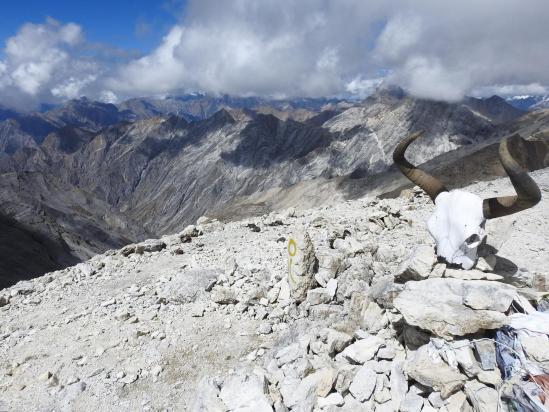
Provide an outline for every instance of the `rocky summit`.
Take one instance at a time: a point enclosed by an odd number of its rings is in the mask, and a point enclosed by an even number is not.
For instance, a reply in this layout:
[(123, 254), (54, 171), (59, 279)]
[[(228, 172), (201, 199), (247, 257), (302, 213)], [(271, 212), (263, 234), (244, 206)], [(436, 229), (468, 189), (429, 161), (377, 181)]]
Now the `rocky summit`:
[[(288, 209), (240, 221), (224, 223), (206, 215), (177, 233), (111, 250), (79, 264), (16, 284), (0, 292), (0, 410), (237, 411), (483, 411), (542, 410), (547, 407), (549, 355), (549, 274), (547, 267), (549, 244), (549, 173), (546, 168), (531, 174), (542, 190), (542, 201), (532, 209), (487, 222), (488, 239), (473, 270), (460, 270), (437, 261), (425, 222), (434, 206), (419, 188), (405, 190), (393, 200), (370, 196), (305, 210)], [(467, 189), (483, 197), (512, 193), (508, 178), (470, 185)]]

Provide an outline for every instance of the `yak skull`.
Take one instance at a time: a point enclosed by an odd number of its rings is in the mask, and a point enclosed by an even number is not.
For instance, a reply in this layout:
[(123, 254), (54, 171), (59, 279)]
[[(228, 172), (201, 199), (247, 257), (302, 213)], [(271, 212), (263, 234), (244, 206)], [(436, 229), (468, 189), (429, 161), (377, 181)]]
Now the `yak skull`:
[(485, 231), (485, 220), (511, 214), (533, 206), (541, 199), (540, 189), (530, 176), (524, 171), (510, 154), (507, 138), (501, 141), (499, 150), (500, 160), (510, 179), (518, 195), (482, 199), (477, 195), (461, 190), (448, 191), (439, 180), (410, 164), (404, 156), (407, 147), (423, 133), (420, 132), (410, 136), (399, 143), (393, 154), (394, 161), (406, 177), (419, 186), (431, 197), (435, 204), (434, 214), (429, 218), (427, 224), (429, 232), (435, 240), (437, 255), (448, 263), (458, 265), (465, 269), (470, 269), (476, 264), (478, 248), (486, 236)]
[(478, 248), (485, 236), (485, 218), (482, 211), (482, 199), (477, 195), (460, 190), (440, 193), (435, 200), (435, 213), (427, 220), (427, 226), (430, 234), (435, 239), (437, 254), (448, 262), (462, 266), (465, 270), (473, 267), (476, 261)]

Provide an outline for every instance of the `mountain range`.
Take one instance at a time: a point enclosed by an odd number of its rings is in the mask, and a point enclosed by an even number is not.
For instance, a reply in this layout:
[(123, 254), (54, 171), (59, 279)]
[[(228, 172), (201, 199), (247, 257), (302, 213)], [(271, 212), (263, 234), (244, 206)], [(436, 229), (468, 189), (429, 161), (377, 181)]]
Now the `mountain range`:
[(402, 181), (392, 178), (392, 151), (398, 142), (412, 131), (425, 129), (425, 135), (410, 152), (410, 161), (422, 163), (430, 159), (434, 166), (449, 165), (475, 153), (491, 153), (489, 148), (503, 136), (517, 132), (525, 137), (542, 133), (549, 128), (549, 110), (526, 114), (497, 96), (487, 99), (467, 98), (458, 103), (437, 102), (413, 98), (397, 88), (383, 88), (361, 102), (321, 99), (305, 99), (288, 101), (223, 97), (213, 98), (203, 95), (157, 99), (135, 99), (116, 105), (79, 99), (42, 113), (24, 114), (1, 112), (5, 119), (0, 122), (0, 225), (0, 288), (21, 279), (69, 265), (111, 248), (179, 231), (204, 214), (230, 219), (243, 214), (250, 214), (294, 202), (295, 206), (326, 203), (335, 198), (356, 197), (372, 189), (384, 193), (398, 188)]
[(530, 110), (545, 109), (549, 108), (549, 95), (518, 95), (516, 96), (507, 97), (506, 100), (509, 104), (521, 110)]

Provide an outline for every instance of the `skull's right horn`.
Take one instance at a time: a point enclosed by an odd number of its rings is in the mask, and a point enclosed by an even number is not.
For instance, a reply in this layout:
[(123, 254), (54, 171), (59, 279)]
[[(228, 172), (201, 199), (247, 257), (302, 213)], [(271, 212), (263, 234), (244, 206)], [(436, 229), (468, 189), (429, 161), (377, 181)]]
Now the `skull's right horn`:
[(537, 184), (519, 164), (511, 154), (509, 150), (509, 140), (506, 138), (500, 142), (499, 151), (500, 160), (516, 191), (517, 195), (495, 197), (483, 200), (483, 212), (486, 219), (490, 219), (508, 215), (530, 208), (537, 204), (541, 199), (541, 191)]
[(439, 180), (411, 164), (406, 159), (404, 155), (407, 148), (410, 144), (423, 134), (423, 130), (413, 134), (404, 139), (398, 144), (393, 153), (393, 158), (394, 162), (399, 168), (402, 173), (411, 181), (420, 187), (429, 195), (433, 202), (440, 193), (448, 191)]

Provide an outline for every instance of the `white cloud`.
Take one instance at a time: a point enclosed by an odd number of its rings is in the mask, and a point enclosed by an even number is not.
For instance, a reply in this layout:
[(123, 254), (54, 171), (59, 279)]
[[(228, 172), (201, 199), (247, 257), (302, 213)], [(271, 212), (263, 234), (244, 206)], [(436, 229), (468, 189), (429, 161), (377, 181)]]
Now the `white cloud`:
[(507, 96), (530, 95), (542, 95), (549, 94), (549, 87), (541, 85), (540, 83), (535, 82), (528, 84), (495, 85), (490, 86), (480, 87), (473, 91), (472, 95), (477, 96), (488, 96), (492, 95)]
[(524, 2), (509, 0), (464, 0), (457, 2), (441, 2), (434, 0), (418, 0), (408, 6), (403, 2), (403, 9), (388, 17), (388, 21), (377, 42), (375, 51), (378, 62), (392, 68), (391, 80), (418, 96), (444, 100), (458, 100), (466, 94), (473, 94), (481, 90), (487, 92), (503, 87), (519, 89), (521, 85), (537, 83), (543, 87), (549, 86), (549, 30), (546, 22), (549, 18), (549, 2), (542, 0), (528, 0)]
[[(286, 1), (265, 0), (259, 3), (249, 0), (235, 0), (221, 3), (211, 0), (189, 2), (185, 19), (171, 33), (177, 32), (177, 36), (168, 35), (159, 48), (148, 56), (121, 68), (111, 80), (111, 85), (128, 89), (134, 88), (146, 93), (164, 92), (168, 89), (181, 88), (199, 89), (214, 93), (225, 93), (241, 95), (314, 96), (337, 94), (345, 90), (345, 84), (359, 73), (367, 75), (366, 58), (366, 48), (369, 37), (367, 27), (373, 22), (375, 7), (366, 7), (363, 2), (357, 0), (342, 2), (329, 1), (321, 3), (316, 0)], [(169, 58), (165, 58), (166, 51), (170, 51)], [(120, 85), (133, 85), (126, 88)]]
[[(549, 83), (549, 28), (549, 3), (545, 0), (529, 0), (520, 3), (513, 0), (498, 0), (447, 2), (436, 0), (361, 1), (267, 0), (260, 3), (253, 0), (227, 0), (220, 9), (219, 2), (211, 0), (191, 0), (185, 18), (176, 29), (179, 34), (176, 39), (168, 36), (155, 52), (120, 69), (112, 81), (116, 84), (127, 84), (144, 93), (164, 92), (179, 88), (195, 88), (215, 93), (285, 95), (323, 95), (338, 94), (346, 90), (363, 93), (369, 79), (375, 82), (380, 72), (391, 73), (387, 80), (400, 85), (416, 96), (444, 100), (458, 100), (467, 94), (498, 87), (536, 83), (546, 87)], [(169, 59), (163, 58), (166, 48), (172, 52)]]
[(400, 85), (416, 96), (444, 100), (458, 100), (466, 94), (485, 95), (495, 93), (507, 94), (546, 91), (549, 87), (549, 2), (545, 0), (496, 0), (445, 2), (438, 0), (344, 0), (225, 0), (189, 0), (182, 20), (169, 31), (154, 51), (126, 62), (123, 53), (115, 62), (99, 52), (93, 58), (82, 52), (88, 46), (78, 25), (49, 20), (42, 24), (26, 24), (6, 44), (4, 58), (0, 63), (0, 103), (60, 100), (85, 94), (90, 98), (119, 99), (132, 96), (165, 94), (199, 90), (217, 94), (282, 96), (325, 96), (346, 93), (365, 96), (382, 80)]
[(99, 95), (98, 100), (103, 102), (106, 103), (114, 103), (112, 104), (118, 103), (120, 99), (118, 97), (115, 93), (109, 90), (102, 90)]
[(364, 98), (368, 96), (374, 92), (376, 88), (380, 86), (384, 82), (384, 78), (365, 79), (360, 76), (357, 76), (345, 85), (345, 90), (352, 95), (356, 96), (360, 98)]
[(93, 83), (98, 77), (94, 75), (88, 75), (86, 76), (82, 76), (78, 78), (72, 76), (55, 86), (51, 88), (51, 94), (56, 97), (70, 99), (78, 98), (81, 94), (82, 90), (87, 86)]
[(62, 24), (52, 19), (48, 19), (44, 24), (26, 24), (21, 27), (17, 34), (7, 40), (4, 52), (4, 60), (0, 62), (0, 103), (22, 109), (31, 109), (38, 103), (81, 96), (86, 91), (86, 87), (92, 86), (101, 73), (98, 63), (88, 58), (81, 57), (79, 51), (83, 42), (82, 29), (74, 23)]
[(185, 66), (182, 60), (177, 58), (176, 54), (176, 48), (182, 40), (183, 32), (182, 27), (176, 26), (164, 37), (161, 45), (151, 54), (131, 62), (122, 69), (117, 77), (108, 80), (109, 85), (114, 89), (128, 94), (151, 93), (162, 93), (172, 91), (184, 87), (185, 81)]

